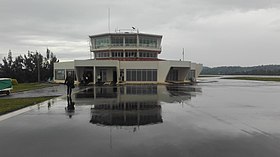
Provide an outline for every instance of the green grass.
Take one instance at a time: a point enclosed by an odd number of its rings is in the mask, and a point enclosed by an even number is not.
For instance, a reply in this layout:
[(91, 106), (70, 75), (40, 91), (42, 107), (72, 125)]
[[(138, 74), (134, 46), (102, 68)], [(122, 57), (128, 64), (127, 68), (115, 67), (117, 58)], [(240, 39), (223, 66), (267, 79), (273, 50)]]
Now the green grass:
[(2, 115), (19, 109), (36, 104), (53, 98), (55, 97), (39, 97), (35, 98), (24, 98), (8, 99), (0, 99), (0, 115)]
[(280, 82), (280, 78), (278, 77), (226, 77), (221, 79), (230, 79), (243, 80), (247, 80), (262, 81), (275, 81)]
[(47, 87), (56, 86), (56, 84), (39, 83), (38, 83), (21, 83), (17, 85), (13, 85), (13, 90), (11, 92), (15, 93), (14, 92), (26, 91), (30, 90), (39, 89)]

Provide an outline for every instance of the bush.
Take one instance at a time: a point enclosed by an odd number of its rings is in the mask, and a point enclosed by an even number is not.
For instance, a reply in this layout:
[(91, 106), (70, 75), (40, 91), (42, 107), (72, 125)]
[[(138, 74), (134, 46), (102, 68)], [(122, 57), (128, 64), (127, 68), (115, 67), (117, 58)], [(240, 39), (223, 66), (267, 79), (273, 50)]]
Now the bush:
[(12, 85), (18, 85), (18, 81), (16, 79), (12, 79)]

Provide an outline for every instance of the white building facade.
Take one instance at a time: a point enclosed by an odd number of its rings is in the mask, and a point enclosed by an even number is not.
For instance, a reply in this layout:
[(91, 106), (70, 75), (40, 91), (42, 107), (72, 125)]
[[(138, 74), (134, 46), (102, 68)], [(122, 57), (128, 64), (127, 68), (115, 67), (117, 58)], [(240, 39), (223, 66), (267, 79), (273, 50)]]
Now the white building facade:
[(159, 83), (181, 83), (193, 81), (198, 77), (202, 69), (202, 64), (193, 63), (189, 61), (175, 61), (158, 59), (158, 56), (161, 52), (161, 43), (162, 35), (145, 34), (137, 32), (126, 32), (120, 33), (108, 33), (90, 36), (90, 50), (94, 55), (94, 59), (84, 60), (77, 60), (66, 62), (55, 63), (54, 68), (54, 82), (63, 82), (68, 74), (70, 73), (75, 76), (75, 80), (78, 82), (83, 82), (85, 78), (94, 84), (115, 84), (152, 83), (154, 84)]

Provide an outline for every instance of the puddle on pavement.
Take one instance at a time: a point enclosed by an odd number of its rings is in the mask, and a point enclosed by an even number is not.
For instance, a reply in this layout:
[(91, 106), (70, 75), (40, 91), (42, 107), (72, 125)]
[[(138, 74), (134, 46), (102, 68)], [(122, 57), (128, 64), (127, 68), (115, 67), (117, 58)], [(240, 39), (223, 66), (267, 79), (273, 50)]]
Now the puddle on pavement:
[(136, 85), (114, 86), (103, 86), (87, 87), (72, 95), (71, 100), (65, 97), (49, 100), (46, 104), (24, 114), (1, 122), (0, 127), (1, 148), (4, 148), (2, 154), (6, 155), (12, 152), (8, 148), (16, 141), (20, 147), (18, 152), (27, 151), (21, 147), (32, 138), (44, 142), (31, 146), (40, 152), (44, 152), (46, 143), (53, 150), (44, 153), (48, 156), (74, 155), (67, 150), (72, 149), (81, 156), (168, 156), (238, 156), (242, 157), (253, 156), (279, 156), (280, 138), (280, 125), (275, 122), (280, 118), (279, 95), (275, 91), (280, 91), (280, 85), (269, 86), (259, 85), (255, 82), (247, 82), (248, 86), (242, 86), (238, 82), (226, 80), (209, 84), (204, 84), (191, 86), (179, 85)]

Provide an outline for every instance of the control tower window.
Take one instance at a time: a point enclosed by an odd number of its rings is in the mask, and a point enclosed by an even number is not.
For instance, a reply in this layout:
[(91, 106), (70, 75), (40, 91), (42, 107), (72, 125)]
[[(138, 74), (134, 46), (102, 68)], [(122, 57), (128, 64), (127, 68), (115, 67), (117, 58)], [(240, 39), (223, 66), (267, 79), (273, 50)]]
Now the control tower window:
[(123, 52), (112, 52), (112, 57), (117, 57), (118, 58), (123, 57)]
[(140, 37), (139, 41), (139, 45), (142, 47), (144, 47), (157, 48), (157, 39), (155, 38), (144, 37)]
[(112, 46), (123, 46), (123, 37), (115, 36), (114, 35), (111, 39)]
[(130, 51), (132, 52), (125, 52), (125, 57), (131, 58), (132, 57), (137, 57), (137, 52), (136, 52)]
[(137, 40), (136, 36), (130, 36), (132, 37), (129, 36), (127, 37), (125, 37), (125, 46), (136, 46), (137, 44)]
[(96, 38), (95, 41), (95, 47), (98, 48), (104, 48), (109, 46), (110, 42), (109, 43), (109, 38), (107, 37), (99, 37), (101, 38)]

